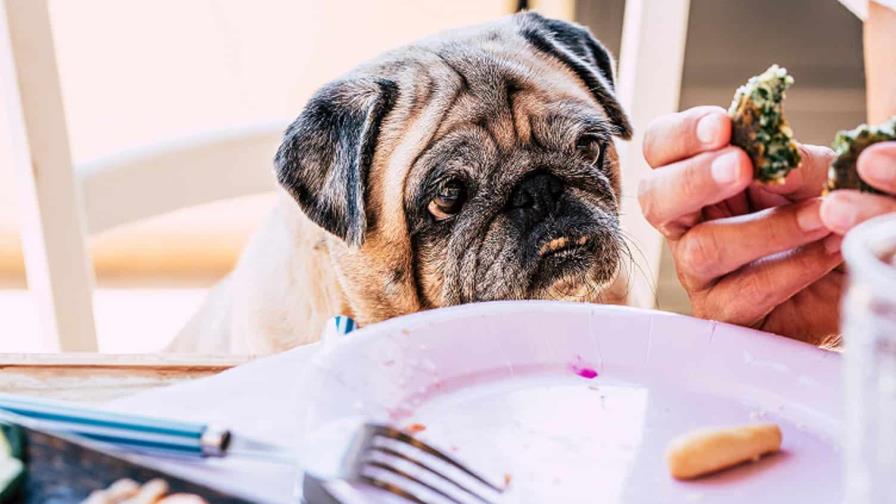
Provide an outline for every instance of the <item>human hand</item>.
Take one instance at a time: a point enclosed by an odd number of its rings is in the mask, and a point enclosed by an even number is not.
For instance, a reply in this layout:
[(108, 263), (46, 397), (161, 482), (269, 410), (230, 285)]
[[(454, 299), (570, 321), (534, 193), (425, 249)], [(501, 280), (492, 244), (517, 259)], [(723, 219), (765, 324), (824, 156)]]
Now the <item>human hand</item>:
[(841, 236), (858, 224), (870, 218), (887, 213), (896, 212), (896, 142), (882, 142), (866, 148), (859, 157), (857, 165), (860, 177), (870, 185), (890, 196), (864, 193), (852, 190), (842, 190), (834, 191), (823, 199), (820, 216), (825, 226)]
[(839, 252), (841, 236), (830, 234), (820, 216), (820, 194), (833, 153), (825, 147), (801, 146), (802, 163), (781, 185), (765, 185), (753, 181), (753, 165), (744, 151), (730, 145), (731, 122), (724, 110), (718, 107), (698, 107), (687, 111), (661, 117), (651, 124), (645, 136), (644, 155), (654, 171), (640, 183), (639, 198), (645, 218), (668, 239), (680, 281), (687, 292), (696, 316), (749, 326), (816, 343), (837, 332), (839, 323), (838, 311), (843, 275), (834, 269), (843, 261)]

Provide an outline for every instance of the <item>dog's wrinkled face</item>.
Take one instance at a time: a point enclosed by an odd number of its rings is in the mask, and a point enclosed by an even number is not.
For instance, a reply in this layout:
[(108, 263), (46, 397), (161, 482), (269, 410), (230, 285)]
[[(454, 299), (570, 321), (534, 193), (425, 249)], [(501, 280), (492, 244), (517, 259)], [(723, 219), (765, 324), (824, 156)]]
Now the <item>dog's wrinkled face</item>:
[(319, 91), (288, 131), (277, 156), (278, 178), (309, 218), (332, 234), (329, 245), (357, 318), (367, 323), (418, 309), (484, 300), (544, 298), (595, 301), (617, 272), (623, 243), (618, 225), (619, 172), (613, 137), (630, 138), (632, 128), (614, 95), (612, 61), (604, 48), (582, 27), (528, 13), (488, 25), (446, 34), (389, 54)]
[(484, 300), (546, 298), (580, 299), (599, 290), (612, 280), (618, 264), (620, 242), (617, 218), (617, 162), (607, 121), (590, 103), (568, 98), (545, 102), (539, 88), (509, 83), (496, 89), (503, 95), (497, 111), (492, 101), (480, 99), (475, 87), (459, 98), (445, 125), (411, 168), (405, 195), (407, 222), (417, 255), (426, 300), (434, 306)]

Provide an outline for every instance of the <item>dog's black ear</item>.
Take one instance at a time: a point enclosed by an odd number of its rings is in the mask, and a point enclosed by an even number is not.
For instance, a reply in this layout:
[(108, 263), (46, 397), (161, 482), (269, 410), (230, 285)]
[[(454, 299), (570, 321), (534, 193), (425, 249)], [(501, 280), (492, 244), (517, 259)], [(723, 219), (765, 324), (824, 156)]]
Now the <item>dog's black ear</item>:
[(368, 225), (365, 208), (368, 172), (373, 158), (381, 123), (392, 108), (398, 94), (398, 87), (394, 82), (384, 79), (361, 77), (332, 82), (318, 91), (287, 130), (275, 158), (275, 169), (279, 183), (293, 196), (306, 215), (315, 223), (354, 246), (361, 245)]
[(522, 36), (540, 51), (556, 58), (567, 66), (581, 79), (597, 100), (605, 109), (619, 136), (625, 139), (630, 139), (632, 135), (632, 127), (628, 117), (615, 95), (615, 85), (614, 62), (609, 52), (591, 33), (588, 29), (580, 25), (564, 21), (546, 18), (534, 12), (526, 12), (519, 15)]

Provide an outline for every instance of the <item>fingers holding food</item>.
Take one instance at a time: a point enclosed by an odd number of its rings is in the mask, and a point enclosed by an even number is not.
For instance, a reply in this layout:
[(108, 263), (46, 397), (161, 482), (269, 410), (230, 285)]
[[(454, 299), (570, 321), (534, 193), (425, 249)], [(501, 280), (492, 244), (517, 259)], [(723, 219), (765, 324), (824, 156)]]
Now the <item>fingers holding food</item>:
[[(888, 121), (878, 125), (871, 126), (863, 124), (852, 130), (845, 130), (838, 133), (832, 145), (836, 156), (830, 167), (826, 189), (832, 191), (843, 189), (851, 189), (874, 194), (884, 194), (884, 191), (863, 179), (858, 169), (858, 165), (864, 150), (877, 143), (896, 140), (896, 115)], [(896, 178), (896, 164), (885, 158), (881, 164), (870, 164), (862, 170), (892, 188), (892, 179)], [(885, 151), (878, 151), (879, 155)]]
[(788, 202), (799, 201), (821, 195), (827, 182), (829, 167), (835, 156), (834, 152), (830, 147), (813, 145), (799, 144), (798, 148), (801, 160), (799, 166), (787, 174), (782, 183), (778, 184), (756, 184), (764, 193), (778, 198), (767, 204), (760, 199), (757, 203), (758, 208), (765, 208)]
[(677, 438), (671, 442), (667, 450), (666, 459), (670, 474), (677, 479), (692, 479), (751, 460), (757, 460), (763, 455), (780, 451), (782, 439), (780, 428), (776, 425), (768, 423), (728, 428), (712, 428), (700, 429)]

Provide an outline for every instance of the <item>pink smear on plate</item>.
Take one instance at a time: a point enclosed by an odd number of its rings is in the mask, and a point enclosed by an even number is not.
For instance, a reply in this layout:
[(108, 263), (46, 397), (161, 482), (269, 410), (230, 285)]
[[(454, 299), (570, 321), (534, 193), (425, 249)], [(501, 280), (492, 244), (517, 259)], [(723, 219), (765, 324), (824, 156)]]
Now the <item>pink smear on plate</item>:
[(589, 367), (580, 368), (575, 370), (577, 375), (588, 379), (592, 379), (597, 377), (598, 375), (597, 371)]
[(576, 356), (576, 362), (570, 364), (570, 369), (576, 374), (581, 377), (588, 379), (593, 379), (598, 376), (598, 372), (593, 368), (591, 366), (585, 365), (581, 357), (582, 356)]

